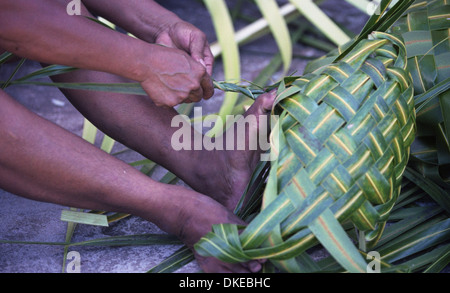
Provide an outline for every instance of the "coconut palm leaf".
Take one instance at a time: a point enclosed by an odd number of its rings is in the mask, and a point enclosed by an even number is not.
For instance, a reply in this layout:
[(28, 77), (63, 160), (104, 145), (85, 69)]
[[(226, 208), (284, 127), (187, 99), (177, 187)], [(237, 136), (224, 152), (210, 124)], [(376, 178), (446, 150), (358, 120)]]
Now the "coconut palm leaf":
[[(398, 14), (391, 18), (387, 24), (394, 23), (390, 28), (394, 34), (399, 34), (405, 41), (408, 59), (408, 69), (413, 77), (415, 96), (415, 101), (417, 116), (417, 136), (411, 148), (411, 154), (412, 158), (410, 164), (425, 177), (430, 178), (442, 187), (448, 190), (450, 186), (450, 149), (449, 136), (450, 98), (449, 85), (450, 35), (449, 31), (450, 25), (446, 17), (450, 6), (446, 1), (436, 0), (416, 1), (408, 8), (403, 6), (404, 15), (394, 22)], [(340, 53), (351, 45), (348, 44), (309, 64), (304, 72), (311, 72), (335, 60)], [(377, 21), (374, 14), (362, 32), (371, 32), (375, 27), (369, 23)], [(402, 4), (407, 1), (399, 1), (398, 5)], [(384, 5), (381, 10), (388, 7)], [(387, 20), (389, 11), (385, 16)]]
[(286, 73), (290, 67), (292, 60), (292, 43), (289, 31), (285, 20), (275, 0), (255, 0), (264, 17), (267, 21), (274, 37), (277, 43), (283, 60), (284, 68), (284, 72)]
[[(403, 235), (404, 239), (397, 240), (397, 244), (394, 243), (392, 251), (386, 250), (386, 257), (389, 259), (390, 256), (397, 256), (399, 257), (389, 260), (394, 262), (400, 259), (409, 256), (427, 248), (435, 245), (439, 243), (448, 239), (448, 232), (450, 224), (446, 218), (449, 216), (442, 215), (441, 219), (444, 220), (434, 225), (431, 225), (434, 221), (429, 222), (430, 228), (425, 229), (421, 226), (418, 230), (410, 234), (415, 236), (412, 238), (408, 238)], [(289, 208), (289, 201), (285, 197), (281, 200), (283, 194), (278, 195), (280, 197), (278, 205), (273, 205), (273, 209), (269, 209), (255, 226), (262, 230), (261, 235), (265, 233), (270, 234), (269, 239), (270, 246), (273, 248), (278, 245), (280, 240), (283, 241), (283, 237), (278, 237), (281, 235), (279, 229), (273, 228), (273, 223), (277, 221), (276, 217), (280, 215), (274, 215), (275, 212), (284, 211), (288, 214), (291, 208)], [(278, 262), (279, 268), (289, 271), (302, 271), (301, 267), (304, 267), (299, 260), (300, 256), (305, 256), (301, 252), (294, 262), (293, 259), (286, 261), (286, 260)], [(291, 84), (290, 93), (286, 95), (286, 88), (279, 89), (279, 95), (278, 102), (285, 99), (291, 95), (299, 92), (299, 90), (294, 88), (292, 91), (292, 86), (296, 84), (289, 80), (288, 84)], [(446, 206), (445, 202), (448, 200), (448, 193), (443, 192), (441, 197), (436, 196), (437, 193), (432, 191), (431, 188), (431, 192), (434, 196), (433, 198), (438, 201), (441, 206)], [(259, 244), (262, 243), (258, 236), (250, 233), (250, 237), (252, 240), (248, 241), (248, 236), (245, 234), (245, 229), (244, 232), (240, 235), (246, 235), (246, 238), (242, 239), (248, 242), (242, 242), (245, 244), (252, 243), (252, 241), (257, 241), (253, 243)], [(276, 247), (280, 249), (278, 250), (271, 249), (265, 248), (265, 253), (272, 253), (271, 257), (275, 255), (274, 253), (276, 250), (277, 256), (284, 253), (280, 245)], [(425, 260), (430, 264), (431, 255), (437, 256), (435, 253), (428, 253), (425, 255), (419, 257), (422, 262)], [(266, 195), (268, 190), (273, 189), (274, 184), (270, 182), (276, 181), (276, 176), (272, 176), (273, 179), (269, 178), (266, 189)], [(445, 260), (448, 256), (444, 253), (440, 253), (440, 255), (438, 255), (439, 259), (435, 260), (439, 267), (442, 267), (441, 260)], [(393, 271), (398, 271), (405, 270), (404, 267), (399, 267), (401, 266), (386, 264)], [(314, 152), (314, 148), (311, 148), (311, 144), (304, 143), (304, 149), (308, 152)], [(405, 222), (409, 224), (406, 226), (413, 227), (417, 226), (417, 222), (412, 220), (408, 220)], [(423, 196), (419, 195), (407, 200), (409, 201), (402, 204), (411, 204), (411, 202), (414, 202), (414, 198), (422, 198)], [(229, 243), (222, 243), (223, 247), (221, 248), (222, 252), (227, 250), (226, 245), (229, 245)], [(254, 257), (261, 256), (252, 251), (247, 253)], [(301, 112), (290, 111), (292, 116), (296, 115), (301, 115)], [(307, 78), (303, 78), (301, 82), (306, 83), (311, 82)], [(416, 262), (416, 258), (408, 262), (414, 264), (411, 266), (414, 266)], [(440, 85), (440, 90), (446, 87), (445, 83)], [(265, 206), (263, 205), (261, 214), (265, 212)], [(307, 240), (303, 234), (301, 239), (307, 242)], [(427, 187), (430, 183), (430, 180), (424, 179), (427, 183)], [(406, 191), (403, 196), (404, 198), (408, 198)], [(305, 139), (304, 134), (302, 134), (300, 139)], [(294, 192), (290, 189), (288, 193), (292, 194)], [(343, 265), (342, 259), (338, 267)], [(406, 224), (402, 222), (402, 227), (404, 228)], [(412, 111), (411, 106), (409, 107), (410, 114)], [(252, 225), (255, 219), (250, 223), (249, 227)], [(375, 239), (380, 237), (382, 235), (380, 233)], [(347, 269), (349, 268), (348, 264), (344, 265)], [(327, 268), (325, 267), (321, 267), (321, 271)], [(280, 142), (281, 141), (286, 138), (280, 138)], [(411, 105), (411, 97), (409, 100), (410, 105)], [(277, 164), (272, 163), (272, 167)], [(369, 235), (369, 238), (373, 237), (373, 235)], [(279, 97), (285, 93), (282, 98)], [(294, 117), (299, 120), (298, 116)], [(289, 241), (290, 240), (285, 240), (285, 243)], [(293, 121), (288, 125), (292, 125)], [(383, 238), (385, 242), (387, 238)], [(303, 177), (308, 174), (303, 174)], [(199, 246), (203, 245), (200, 242)], [(275, 230), (270, 231), (271, 228)], [(272, 195), (271, 199), (274, 200)], [(332, 253), (333, 257), (336, 256)], [(388, 20), (392, 22), (392, 19)], [(278, 152), (282, 152), (280, 149)], [(324, 165), (326, 163), (321, 163)], [(285, 167), (288, 169), (290, 167)], [(267, 200), (270, 202), (272, 200)], [(246, 246), (241, 246), (244, 248)], [(323, 86), (323, 83), (320, 85)], [(411, 139), (409, 143), (411, 143)], [(330, 162), (326, 162), (327, 164)], [(394, 246), (398, 245), (398, 247)], [(407, 270), (411, 268), (405, 269)], [(298, 79), (301, 80), (302, 78)], [(309, 148), (308, 150), (307, 145)], [(277, 235), (279, 236), (272, 236)]]
[[(360, 42), (340, 63), (330, 65), (321, 74), (299, 77), (288, 85), (281, 84), (278, 91), (277, 106), (274, 113), (281, 113), (279, 137), (279, 148), (271, 150), (280, 156), (273, 163), (264, 195), (264, 203), (261, 211), (238, 237), (241, 242), (230, 242), (216, 233), (210, 233), (197, 244), (196, 248), (200, 254), (218, 257), (225, 261), (241, 261), (258, 257), (279, 260), (293, 259), (310, 247), (311, 239), (316, 238), (343, 267), (352, 272), (365, 272), (366, 263), (339, 223), (349, 219), (362, 231), (367, 231), (366, 242), (373, 246), (380, 237), (389, 214), (399, 194), (402, 174), (408, 160), (408, 149), (414, 137), (414, 117), (411, 81), (406, 72), (406, 51), (401, 40), (383, 33), (373, 33), (374, 40)], [(381, 55), (374, 58), (369, 56), (377, 53)], [(399, 145), (394, 150), (388, 145)], [(393, 56), (384, 54), (387, 49)]]
[(391, 28), (394, 33), (401, 34), (405, 41), (408, 54), (408, 66), (413, 78), (416, 100), (418, 134), (412, 146), (412, 158), (411, 165), (424, 176), (431, 179), (448, 191), (450, 187), (450, 147), (449, 143), (450, 133), (450, 126), (449, 122), (450, 106), (449, 100), (450, 96), (449, 86), (450, 66), (450, 24), (447, 19), (450, 6), (446, 1), (435, 0), (433, 1), (416, 1), (399, 21)]
[[(407, 138), (400, 147), (400, 151), (393, 149), (395, 160), (400, 159), (401, 164), (389, 171), (395, 174), (395, 184), (391, 184), (389, 205), (371, 206), (366, 202), (380, 200), (380, 193), (366, 194), (367, 188), (388, 190), (372, 182), (379, 179), (370, 172), (366, 179), (355, 180), (366, 198), (348, 186), (348, 178), (338, 178), (339, 172), (333, 172), (330, 181), (338, 189), (344, 186), (350, 195), (345, 194), (335, 202), (322, 193), (316, 192), (303, 199), (302, 188), (298, 189), (296, 185), (306, 186), (301, 175), (312, 174), (314, 178), (323, 177), (324, 167), (335, 162), (327, 157), (320, 157), (308, 171), (298, 171), (290, 161), (289, 151), (305, 160), (319, 149), (315, 143), (302, 145), (309, 137), (307, 132), (295, 132), (296, 120), (306, 125), (325, 125), (323, 133), (329, 131), (327, 124), (336, 117), (332, 114), (318, 112), (316, 121), (301, 120), (305, 113), (314, 108), (314, 104), (305, 101), (304, 92), (325, 96), (318, 104), (331, 103), (343, 117), (348, 117), (358, 108), (344, 91), (324, 94), (328, 83), (308, 73), (305, 77), (286, 77), (283, 81), (265, 89), (241, 86), (231, 83), (216, 82), (215, 87), (225, 91), (240, 93), (253, 98), (271, 88), (279, 88), (277, 110), (282, 122), (278, 124), (279, 142), (272, 141), (272, 149), (280, 153), (281, 159), (273, 160), (269, 176), (258, 182), (256, 173), (251, 183), (257, 184), (264, 189), (264, 201), (255, 193), (255, 199), (250, 201), (252, 208), (239, 206), (240, 216), (252, 219), (250, 225), (239, 234), (239, 227), (223, 225), (214, 227), (213, 231), (196, 246), (201, 253), (226, 258), (228, 262), (259, 258), (270, 258), (264, 269), (272, 272), (274, 265), (281, 270), (298, 272), (339, 271), (345, 270), (359, 272), (365, 270), (365, 252), (357, 249), (352, 242), (359, 241), (359, 249), (373, 246), (383, 252), (381, 261), (384, 271), (413, 271), (420, 268), (430, 272), (438, 271), (448, 263), (448, 245), (440, 244), (448, 239), (448, 194), (441, 184), (437, 185), (410, 168), (406, 168), (402, 185), (400, 180), (408, 154), (404, 152), (415, 130), (405, 128), (403, 132)], [(448, 162), (442, 149), (448, 148), (448, 100), (448, 80), (440, 78), (431, 81), (435, 75), (419, 72), (422, 67), (427, 66), (439, 76), (448, 77), (448, 37), (441, 32), (446, 23), (441, 15), (439, 5), (446, 5), (445, 1), (416, 1), (406, 13), (424, 17), (419, 11), (426, 8), (429, 27), (439, 32), (430, 33), (424, 32), (412, 34), (398, 39), (394, 36), (377, 33), (373, 37), (388, 40), (389, 45), (372, 43), (378, 49), (366, 51), (376, 55), (379, 61), (362, 58), (360, 69), (377, 88), (388, 80), (398, 83), (399, 87), (408, 88), (409, 78), (403, 71), (403, 54), (408, 58), (408, 65), (417, 71), (413, 72), (414, 87), (421, 86), (425, 91), (415, 98), (417, 114), (426, 113), (429, 108), (441, 107), (443, 121), (439, 122), (436, 130), (444, 139), (439, 141), (438, 163)], [(357, 61), (367, 45), (366, 36), (376, 28), (382, 30), (389, 29), (412, 3), (401, 1), (388, 11), (389, 1), (382, 1), (379, 15), (372, 16), (357, 41), (341, 48), (335, 53), (321, 60), (321, 71), (345, 85), (344, 76), (349, 74), (345, 65)], [(59, 84), (60, 87), (145, 94), (136, 84), (107, 85), (95, 84)], [(394, 101), (392, 115), (401, 120), (411, 114), (411, 101), (401, 102), (399, 107)], [(331, 255), (318, 263), (305, 251), (319, 244), (323, 245)], [(12, 83), (31, 83), (33, 78), (47, 76), (72, 69), (57, 67)], [(445, 183), (441, 166), (434, 161), (431, 168), (422, 166), (420, 170), (430, 170), (427, 177), (438, 176)], [(424, 208), (415, 204), (417, 200), (424, 199), (424, 192), (439, 204), (436, 208)], [(379, 132), (362, 142), (377, 153)], [(354, 134), (358, 135), (368, 124), (366, 120), (354, 118)], [(367, 163), (361, 159), (357, 159), (348, 166), (354, 173)], [(369, 87), (356, 83), (358, 90), (367, 91), (358, 99), (370, 101)], [(430, 161), (426, 151), (421, 153), (412, 151), (411, 156), (419, 161)], [(384, 122), (382, 134), (390, 135), (391, 124)], [(337, 143), (347, 143), (347, 137), (337, 136)], [(321, 128), (315, 127), (310, 131), (323, 135)], [(388, 107), (374, 110), (386, 115)], [(164, 177), (169, 182), (175, 179), (171, 173)], [(434, 67), (430, 65), (429, 55), (434, 55)], [(406, 42), (406, 55), (401, 48), (404, 38)], [(355, 209), (358, 216), (352, 215), (348, 205)], [(389, 220), (395, 223), (385, 228), (384, 223)], [(286, 188), (279, 194), (279, 183)], [(355, 224), (358, 228), (358, 234), (353, 233)], [(357, 153), (357, 158), (364, 158), (364, 154)], [(8, 55), (2, 54), (0, 61), (5, 59)], [(261, 167), (257, 171), (263, 173), (266, 169)], [(298, 165), (303, 163), (302, 159), (297, 159)], [(275, 171), (281, 170), (284, 178)], [(406, 20), (406, 27), (413, 25)], [(423, 145), (430, 146), (429, 139)], [(170, 261), (163, 266), (171, 266)], [(293, 179), (287, 184), (289, 176)]]
[(174, 272), (194, 260), (194, 256), (191, 250), (187, 246), (183, 246), (166, 259), (159, 264), (150, 269), (147, 273), (169, 273)]
[(312, 0), (289, 0), (302, 14), (305, 17), (319, 29), (330, 40), (337, 45), (342, 45), (350, 41), (350, 37), (337, 26)]

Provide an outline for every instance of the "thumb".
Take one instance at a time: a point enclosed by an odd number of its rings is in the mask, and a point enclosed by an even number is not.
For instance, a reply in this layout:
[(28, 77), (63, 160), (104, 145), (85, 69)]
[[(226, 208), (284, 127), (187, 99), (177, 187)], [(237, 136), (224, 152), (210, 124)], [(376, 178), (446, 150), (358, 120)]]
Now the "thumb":
[(276, 90), (273, 90), (273, 91), (263, 94), (257, 98), (253, 104), (249, 109), (246, 114), (249, 115), (258, 115), (256, 116), (268, 114), (272, 109), (276, 96)]
[(206, 68), (205, 57), (204, 53), (206, 44), (206, 40), (202, 37), (201, 37), (194, 35), (191, 40), (191, 41), (189, 45), (189, 52), (192, 58)]

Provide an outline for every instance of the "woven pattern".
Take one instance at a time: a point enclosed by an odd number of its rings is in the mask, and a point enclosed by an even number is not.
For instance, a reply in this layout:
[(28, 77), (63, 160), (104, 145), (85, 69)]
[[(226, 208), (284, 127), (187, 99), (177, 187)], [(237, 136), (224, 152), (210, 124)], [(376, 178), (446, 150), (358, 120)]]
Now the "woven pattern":
[[(371, 47), (376, 56), (367, 58), (371, 52), (352, 60), (353, 55), (343, 62), (327, 68), (319, 76), (303, 77), (294, 82), (293, 86), (299, 88), (300, 92), (281, 101), (279, 106), (289, 114), (280, 123), (289, 149), (281, 156), (277, 174), (279, 178), (289, 178), (289, 174), (296, 173), (288, 182), (279, 182), (281, 190), (290, 183), (309, 195), (314, 194), (321, 202), (328, 199), (334, 202), (345, 195), (352, 199), (353, 203), (340, 209), (338, 215), (342, 219), (349, 217), (360, 231), (380, 231), (387, 216), (395, 201), (399, 191), (402, 174), (408, 160), (408, 149), (414, 138), (414, 122), (413, 97), (407, 73), (394, 65), (395, 61), (389, 54), (396, 54), (386, 39), (370, 41), (361, 47)], [(290, 234), (302, 225), (291, 223), (283, 233)], [(386, 68), (387, 63), (392, 64)]]
[[(450, 45), (449, 41), (450, 31), (450, 23), (448, 19), (450, 11), (450, 4), (445, 0), (431, 0), (425, 1), (416, 1), (396, 23), (391, 29), (393, 33), (402, 35), (407, 50), (408, 64), (408, 68), (412, 75), (416, 95), (422, 94), (430, 89), (438, 83), (443, 81), (450, 76)], [(432, 114), (442, 115), (437, 110)]]
[(447, 81), (450, 76), (450, 23), (448, 19), (450, 14), (450, 2), (443, 0), (422, 1), (414, 3), (405, 14), (392, 28), (392, 33), (401, 34), (404, 40), (408, 54), (408, 68), (412, 75), (416, 100), (418, 134), (415, 141), (411, 147), (411, 152), (415, 159), (410, 161), (411, 165), (416, 164), (416, 169), (426, 177), (433, 179), (439, 185), (449, 188), (450, 156), (450, 148), (447, 143), (450, 136), (450, 122), (449, 117), (450, 101), (450, 91), (446, 91), (430, 101), (426, 101), (421, 95), (428, 91), (432, 91), (435, 86)]
[(277, 260), (289, 271), (295, 271), (295, 258), (319, 240), (342, 266), (351, 271), (360, 272), (365, 270), (366, 263), (356, 249), (343, 249), (353, 245), (341, 225), (345, 221), (349, 220), (361, 231), (365, 231), (368, 243), (375, 243), (381, 234), (388, 216), (398, 197), (402, 175), (409, 158), (409, 148), (415, 136), (415, 119), (413, 89), (410, 75), (406, 70), (407, 63), (405, 47), (401, 40), (389, 34), (374, 32), (371, 40), (363, 41), (341, 61), (299, 78), (289, 78), (280, 86), (274, 111), (280, 118), (271, 135), (272, 152), (277, 158), (272, 162), (261, 210), (240, 235), (234, 225), (218, 225), (196, 245), (197, 251), (206, 256), (215, 256), (225, 261), (232, 262), (261, 258)]

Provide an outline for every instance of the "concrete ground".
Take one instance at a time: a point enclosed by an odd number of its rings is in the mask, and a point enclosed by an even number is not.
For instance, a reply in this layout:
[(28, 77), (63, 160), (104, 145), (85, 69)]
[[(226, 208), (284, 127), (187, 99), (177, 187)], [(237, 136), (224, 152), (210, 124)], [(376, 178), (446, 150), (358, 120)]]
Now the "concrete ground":
[[(61, 212), (67, 207), (25, 199), (0, 190), (0, 240), (48, 242), (64, 242), (68, 223), (60, 221)], [(81, 259), (81, 273), (136, 273), (145, 272), (169, 256), (181, 246), (179, 245), (155, 245), (153, 246), (134, 246), (112, 247), (98, 246), (74, 247), (69, 250), (79, 252)], [(6, 90), (12, 96), (35, 113), (78, 135), (82, 134), (83, 118), (65, 98), (58, 89), (38, 86), (12, 86)], [(0, 244), (0, 272), (41, 273), (58, 273), (62, 271), (64, 246), (11, 244)], [(153, 233), (163, 233), (153, 224), (136, 217), (132, 216), (104, 227), (78, 225), (73, 236), (73, 242), (117, 236)], [(277, 50), (274, 40), (269, 36), (241, 48), (242, 66), (242, 79), (253, 80), (268, 63)], [(160, 2), (186, 20), (201, 28), (207, 35), (211, 42), (215, 41), (215, 34), (208, 13), (199, 1), (190, 0), (186, 1), (166, 0)], [(328, 0), (323, 6), (334, 18), (356, 33), (361, 29), (367, 18), (364, 14), (341, 0)], [(325, 53), (302, 45), (301, 45), (295, 45), (294, 52), (309, 57), (318, 57)], [(217, 91), (216, 97), (202, 105), (210, 112), (217, 111), (221, 104), (223, 95)], [(308, 59), (296, 58), (293, 63), (290, 72), (302, 73)], [(36, 62), (27, 61), (18, 74), (22, 76), (40, 68)], [(0, 69), (0, 80), (5, 80), (14, 69), (17, 63), (4, 65)], [(130, 163), (142, 158), (133, 152), (127, 152), (118, 157)], [(216, 64), (214, 76), (215, 80), (223, 80), (222, 65), (219, 58)], [(196, 272), (200, 269), (194, 261), (176, 272)], [(259, 16), (254, 7), (247, 6), (243, 12)], [(125, 149), (122, 145), (116, 143), (112, 153)], [(280, 77), (280, 73), (272, 77), (275, 82)], [(155, 176), (161, 176), (164, 170), (159, 170)], [(100, 133), (96, 144), (102, 139)], [(239, 23), (237, 27), (243, 26)]]

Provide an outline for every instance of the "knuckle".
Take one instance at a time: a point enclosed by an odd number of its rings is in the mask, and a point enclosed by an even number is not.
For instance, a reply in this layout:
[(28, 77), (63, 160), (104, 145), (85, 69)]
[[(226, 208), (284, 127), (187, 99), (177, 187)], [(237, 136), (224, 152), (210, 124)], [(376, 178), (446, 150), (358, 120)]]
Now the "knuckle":
[(192, 31), (192, 37), (197, 40), (202, 41), (206, 41), (206, 35), (203, 31), (196, 29)]
[(191, 80), (191, 81), (187, 86), (187, 87), (189, 93), (197, 91), (201, 88), (200, 80), (198, 79), (193, 79), (195, 80)]
[(180, 103), (176, 101), (171, 101), (167, 103), (166, 102), (166, 106), (173, 108), (174, 107), (178, 105)]

